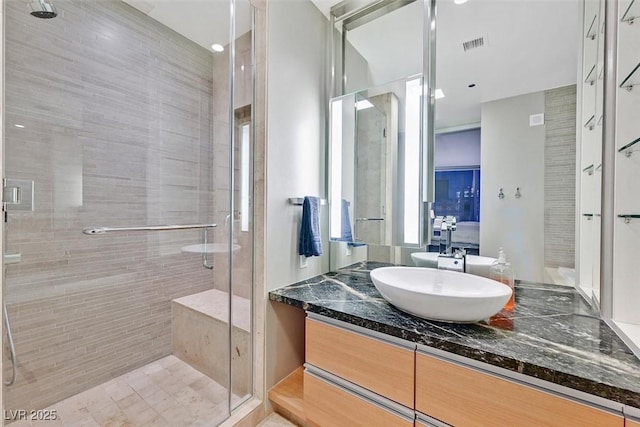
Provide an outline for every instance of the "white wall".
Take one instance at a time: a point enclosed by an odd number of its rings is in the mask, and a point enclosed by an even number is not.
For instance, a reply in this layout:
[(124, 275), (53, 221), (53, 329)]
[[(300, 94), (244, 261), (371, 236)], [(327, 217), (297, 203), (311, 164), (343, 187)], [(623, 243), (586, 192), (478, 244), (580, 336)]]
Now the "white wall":
[[(545, 104), (544, 91), (481, 104), (481, 210), (480, 247), (481, 255), (496, 256), (500, 246), (504, 248), (508, 259), (512, 263), (517, 279), (539, 282), (543, 282), (544, 262), (544, 162), (545, 126), (529, 127), (529, 115), (544, 112)], [(520, 187), (522, 197), (518, 199), (514, 197), (516, 187)], [(502, 186), (506, 198), (500, 200), (497, 195)]]
[(436, 168), (467, 166), (476, 166), (480, 165), (481, 159), (481, 149), (480, 144), (481, 140), (480, 129), (472, 129), (463, 131), (447, 133), (437, 134), (435, 142), (436, 146), (434, 163)]
[[(326, 100), (329, 84), (330, 51), (329, 47), (330, 23), (309, 0), (269, 0), (267, 15), (267, 83), (266, 216), (265, 247), (266, 293), (271, 290), (325, 273), (329, 271), (328, 206), (321, 207), (321, 226), (323, 238), (323, 256), (307, 258), (308, 267), (300, 268), (298, 242), (302, 207), (288, 204), (288, 198), (310, 195), (326, 198), (328, 194), (325, 184), (326, 144), (325, 130), (327, 109)], [(303, 363), (304, 353), (304, 314), (302, 310), (278, 303), (267, 302), (266, 321), (265, 386), (267, 390)], [(356, 55), (351, 55), (348, 66), (355, 77), (368, 79), (367, 63)], [(367, 248), (359, 248), (350, 256), (344, 257), (343, 261), (362, 259)], [(334, 245), (339, 249), (335, 256), (342, 259), (346, 247), (345, 243)]]
[[(267, 143), (267, 266), (266, 282), (268, 291), (328, 271), (327, 238), (323, 239), (324, 256), (308, 258), (308, 267), (300, 269), (297, 248), (302, 208), (288, 204), (287, 198), (309, 195), (326, 197), (324, 181), (325, 143), (325, 70), (329, 66), (325, 55), (328, 22), (311, 2), (274, 0), (269, 2), (268, 17), (268, 84), (267, 114), (268, 118)], [(327, 210), (323, 207), (321, 226), (324, 235), (328, 235)]]
[[(302, 206), (288, 205), (288, 198), (309, 195), (326, 197), (324, 181), (325, 159), (325, 91), (328, 66), (326, 43), (328, 36), (329, 23), (310, 1), (296, 1), (272, 0), (268, 2), (267, 91), (267, 127), (266, 216), (266, 292), (325, 272), (329, 270), (328, 244), (328, 212), (326, 206), (322, 208), (321, 227), (323, 234), (323, 256), (308, 258), (308, 268), (299, 268), (298, 241)], [(304, 332), (303, 311), (279, 303), (267, 302), (266, 313), (266, 390), (303, 363), (304, 353)]]

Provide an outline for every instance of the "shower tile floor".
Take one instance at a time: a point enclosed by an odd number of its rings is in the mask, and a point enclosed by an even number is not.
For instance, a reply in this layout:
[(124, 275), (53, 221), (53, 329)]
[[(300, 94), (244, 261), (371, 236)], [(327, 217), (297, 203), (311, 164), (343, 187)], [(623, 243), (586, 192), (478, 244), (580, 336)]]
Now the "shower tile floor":
[(227, 416), (227, 389), (174, 356), (168, 356), (50, 406), (47, 410), (56, 410), (59, 418), (55, 421), (17, 421), (10, 424), (11, 427), (31, 426), (36, 427), (54, 426), (75, 427), (151, 427), (162, 426), (166, 427), (215, 426)]

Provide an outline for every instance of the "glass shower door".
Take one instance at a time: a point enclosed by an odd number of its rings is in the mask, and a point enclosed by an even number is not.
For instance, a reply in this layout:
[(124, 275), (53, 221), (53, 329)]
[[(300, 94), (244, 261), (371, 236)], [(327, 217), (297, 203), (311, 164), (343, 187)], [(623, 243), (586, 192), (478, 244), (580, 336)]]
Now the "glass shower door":
[[(5, 267), (4, 296), (14, 342), (17, 377), (4, 391), (5, 423), (21, 419), (21, 410), (51, 409), (62, 422), (92, 420), (100, 425), (114, 420), (140, 426), (157, 419), (176, 426), (206, 419), (213, 426), (230, 414), (231, 388), (231, 267), (234, 257), (233, 225), (237, 215), (233, 205), (234, 173), (229, 145), (231, 100), (230, 69), (230, 1), (193, 1), (188, 9), (180, 1), (154, 2), (55, 0), (55, 18), (35, 18), (24, 1), (5, 0), (5, 176), (30, 203), (8, 208), (5, 227)], [(4, 381), (12, 378), (11, 359), (5, 355)]]

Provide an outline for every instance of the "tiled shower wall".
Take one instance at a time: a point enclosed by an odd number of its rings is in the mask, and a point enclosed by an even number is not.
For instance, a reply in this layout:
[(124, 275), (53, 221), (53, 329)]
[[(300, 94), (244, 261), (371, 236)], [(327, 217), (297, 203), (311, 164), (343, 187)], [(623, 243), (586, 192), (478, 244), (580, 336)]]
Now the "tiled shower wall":
[(30, 409), (48, 405), (171, 353), (171, 299), (212, 288), (214, 272), (203, 268), (200, 256), (181, 252), (183, 245), (201, 243), (199, 231), (154, 232), (85, 236), (80, 232), (85, 227), (208, 222), (217, 221), (212, 190), (226, 191), (228, 177), (214, 173), (215, 143), (212, 118), (217, 109), (211, 71), (228, 77), (228, 69), (215, 70), (211, 53), (120, 1), (56, 0), (59, 16), (48, 21), (30, 17), (24, 1), (6, 1), (6, 176), (35, 181), (35, 211), (8, 214), (7, 251), (22, 253), (22, 263), (8, 266), (5, 294), (13, 329), (19, 363), (17, 382), (6, 391), (6, 409)]
[(576, 151), (576, 85), (572, 85), (545, 91), (545, 150), (544, 249), (545, 267), (566, 267), (573, 268), (575, 264), (575, 197)]

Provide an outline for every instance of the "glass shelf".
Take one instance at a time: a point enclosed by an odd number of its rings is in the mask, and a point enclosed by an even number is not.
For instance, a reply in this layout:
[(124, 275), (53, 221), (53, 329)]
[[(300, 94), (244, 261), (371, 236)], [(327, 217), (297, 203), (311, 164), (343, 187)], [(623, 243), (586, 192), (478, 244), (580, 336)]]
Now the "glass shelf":
[(592, 175), (594, 170), (594, 165), (592, 164), (581, 170), (584, 172), (586, 172), (590, 175)]
[(601, 115), (597, 122), (597, 125), (600, 126), (602, 125), (603, 119), (603, 115)]
[(594, 15), (588, 30), (587, 29), (586, 35), (585, 37), (589, 39), (594, 40), (596, 36), (597, 31), (597, 27), (595, 23), (596, 23), (597, 15)]
[(627, 157), (630, 157), (633, 151), (630, 149), (639, 142), (640, 142), (640, 137), (639, 137), (624, 146), (617, 151), (621, 153), (624, 152)]
[(603, 80), (604, 69), (604, 65), (600, 70), (598, 76), (598, 80)]
[(639, 80), (640, 76), (640, 73), (637, 73), (640, 67), (640, 63), (639, 62), (622, 82), (619, 86), (621, 88), (625, 88), (630, 91), (636, 83), (634, 83), (634, 82)]
[(595, 71), (596, 65), (594, 64), (587, 75), (584, 82), (590, 85), (592, 85), (594, 84), (596, 79), (596, 75)]
[(595, 122), (595, 115), (592, 115), (587, 121), (584, 125), (585, 128), (589, 128), (589, 130), (592, 130), (594, 128)]
[(637, 0), (632, 0), (629, 6), (621, 18), (621, 22), (625, 22), (629, 24), (633, 24), (634, 20), (640, 16), (640, 0), (636, 1)]

